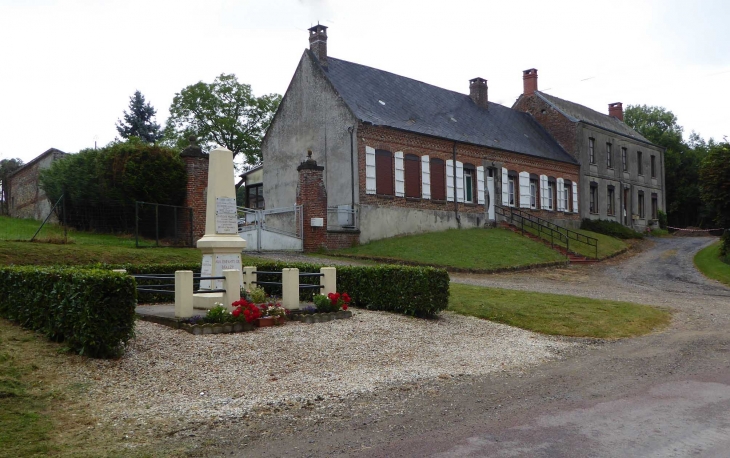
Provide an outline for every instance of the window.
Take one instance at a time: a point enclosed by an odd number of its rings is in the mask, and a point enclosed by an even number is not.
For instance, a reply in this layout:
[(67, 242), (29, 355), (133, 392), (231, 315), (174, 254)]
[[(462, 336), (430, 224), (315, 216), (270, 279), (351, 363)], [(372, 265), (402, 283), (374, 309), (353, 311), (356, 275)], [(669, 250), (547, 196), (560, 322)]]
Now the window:
[(376, 168), (376, 193), (383, 195), (394, 195), (393, 161), (391, 152), (384, 150), (375, 150)]
[(653, 193), (652, 192), (651, 199), (651, 209), (652, 219), (657, 219), (658, 217), (658, 199), (657, 194)]
[(589, 160), (590, 164), (595, 164), (595, 154), (594, 145), (595, 141), (593, 138), (589, 138)]
[(264, 209), (263, 184), (257, 184), (247, 187), (247, 194), (248, 197), (247, 202), (247, 207), (254, 209)]
[(614, 187), (609, 185), (607, 189), (607, 215), (610, 216), (615, 216), (615, 192)]
[(571, 198), (570, 200), (571, 190), (571, 184), (568, 182), (564, 184), (563, 195), (563, 208), (565, 212), (570, 212), (570, 204)]
[(511, 207), (515, 206), (515, 177), (511, 176), (508, 179), (508, 194), (509, 198), (508, 202)]
[(553, 198), (555, 190), (555, 183), (551, 181), (548, 181), (547, 190), (547, 200), (548, 208), (549, 210), (553, 210)]
[(656, 156), (652, 155), (650, 157), (650, 166), (651, 176), (652, 178), (656, 178), (656, 164), (655, 157)]
[(598, 214), (598, 192), (597, 183), (591, 183), (590, 190), (590, 207), (589, 211), (593, 214)]
[(628, 164), (627, 153), (627, 149), (626, 147), (622, 147), (621, 149), (621, 153), (622, 169), (624, 172), (628, 172)]
[(474, 203), (474, 182), (475, 172), (473, 168), (470, 164), (464, 164), (464, 175), (463, 179), (464, 181), (464, 185), (465, 203)]
[(639, 218), (644, 219), (645, 217), (644, 193), (644, 192), (639, 190), (638, 195), (638, 210)]
[(444, 201), (446, 200), (445, 171), (445, 164), (443, 160), (435, 158), (430, 160), (431, 196), (432, 200), (439, 200)]
[(530, 208), (535, 209), (537, 208), (537, 193), (538, 183), (537, 179), (531, 179), (530, 182)]
[(643, 155), (641, 151), (638, 151), (637, 154), (638, 171), (638, 175), (643, 175), (643, 162), (642, 164), (643, 156), (642, 158)]
[(606, 143), (607, 164), (607, 168), (611, 169), (612, 167), (613, 169), (612, 150), (612, 144), (610, 143)]
[(418, 156), (411, 154), (406, 154), (404, 158), (405, 176), (405, 197), (421, 198), (421, 194), (420, 177), (421, 179), (420, 160)]

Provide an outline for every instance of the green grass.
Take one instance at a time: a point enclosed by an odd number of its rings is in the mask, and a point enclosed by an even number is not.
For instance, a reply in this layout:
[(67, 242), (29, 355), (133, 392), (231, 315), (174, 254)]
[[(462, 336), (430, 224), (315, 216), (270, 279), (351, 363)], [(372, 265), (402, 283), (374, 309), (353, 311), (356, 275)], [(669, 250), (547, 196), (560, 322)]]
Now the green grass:
[(490, 320), (545, 334), (578, 337), (609, 338), (620, 338), (642, 335), (665, 326), (670, 322), (671, 315), (668, 311), (645, 305), (614, 301), (599, 300), (572, 296), (518, 291), (450, 283), (450, 297), (448, 310), (461, 314)]
[[(67, 235), (68, 244), (85, 245), (105, 245), (135, 247), (135, 239), (133, 234), (117, 235), (78, 231), (69, 228)], [(19, 219), (0, 215), (0, 241), (29, 241), (41, 225), (41, 221), (30, 219)], [(35, 238), (40, 242), (64, 243), (64, 228), (58, 224), (46, 223)], [(155, 241), (141, 240), (146, 246)]]
[(527, 238), (503, 229), (471, 229), (459, 230), (452, 230), (397, 237), (375, 241), (364, 245), (336, 251), (336, 254), (390, 259), (394, 261), (403, 261), (428, 265), (477, 270), (491, 270), (564, 260), (565, 258), (555, 251)]
[(719, 281), (725, 285), (730, 286), (730, 264), (722, 261), (719, 255), (720, 245), (721, 241), (719, 241), (699, 251), (694, 258), (694, 262), (698, 269), (706, 276), (712, 279)]
[[(591, 231), (581, 229), (573, 230), (573, 231), (598, 240), (598, 259), (604, 259), (617, 253), (627, 248), (626, 242), (617, 238)], [(570, 250), (584, 256), (592, 258), (596, 257), (596, 248), (585, 243), (571, 240), (569, 242)], [(551, 236), (541, 231), (542, 238), (549, 241)], [(556, 246), (567, 247), (565, 242), (554, 241)], [(533, 234), (538, 235), (537, 229), (525, 229)]]

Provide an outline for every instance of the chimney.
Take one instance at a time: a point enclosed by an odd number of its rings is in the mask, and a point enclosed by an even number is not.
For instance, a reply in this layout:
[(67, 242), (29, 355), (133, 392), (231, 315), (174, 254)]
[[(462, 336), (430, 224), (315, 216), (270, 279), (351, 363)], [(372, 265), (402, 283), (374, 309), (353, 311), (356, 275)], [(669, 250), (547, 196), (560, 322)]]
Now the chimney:
[(309, 37), (310, 49), (318, 59), (321, 65), (327, 67), (327, 35), (326, 31), (327, 27), (319, 24), (308, 29), (310, 33)]
[(469, 81), (470, 93), (470, 97), (474, 103), (478, 106), (482, 108), (488, 109), (488, 91), (487, 80), (477, 77)]
[(609, 106), (609, 116), (615, 117), (621, 121), (623, 121), (623, 110), (621, 101), (616, 103), (611, 103), (607, 106)]
[(538, 90), (538, 80), (537, 69), (531, 68), (533, 69), (523, 70), (523, 95), (531, 95)]

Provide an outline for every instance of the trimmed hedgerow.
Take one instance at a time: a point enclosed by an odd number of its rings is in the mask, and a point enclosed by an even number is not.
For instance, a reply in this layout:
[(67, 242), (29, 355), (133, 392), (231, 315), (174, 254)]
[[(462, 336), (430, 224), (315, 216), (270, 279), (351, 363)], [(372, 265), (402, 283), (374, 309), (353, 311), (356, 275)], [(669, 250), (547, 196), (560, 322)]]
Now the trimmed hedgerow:
[(644, 236), (640, 233), (629, 228), (615, 221), (605, 220), (601, 220), (583, 219), (581, 225), (581, 229), (595, 232), (621, 239), (642, 239)]
[[(427, 267), (415, 267), (391, 265), (381, 266), (337, 266), (337, 283), (339, 291), (348, 293), (352, 298), (352, 305), (374, 310), (381, 310), (421, 317), (432, 317), (448, 307), (449, 277), (446, 270)], [(187, 270), (200, 271), (200, 265), (184, 264), (163, 264), (147, 266), (103, 266), (107, 268), (126, 268), (130, 274), (139, 273), (149, 274), (156, 273), (172, 273), (176, 270)], [(310, 263), (286, 263), (261, 260), (255, 264), (258, 271), (280, 272), (284, 268), (298, 268), (301, 273), (317, 273), (325, 265)], [(281, 282), (281, 276), (276, 274), (258, 274), (257, 279), (263, 282)], [(150, 301), (170, 301), (170, 297), (140, 295), (139, 302)], [(300, 299), (309, 302), (317, 289), (301, 289)], [(273, 295), (281, 295), (281, 288), (273, 285), (262, 285), (267, 293)], [(319, 277), (303, 277), (302, 284), (319, 284)]]
[(65, 343), (70, 349), (83, 355), (102, 358), (119, 356), (122, 352), (124, 344), (133, 336), (136, 295), (135, 280), (129, 276), (98, 269), (23, 266), (25, 267), (0, 267), (0, 316), (18, 323), (24, 327), (38, 331), (51, 340)]
[[(201, 267), (200, 263), (177, 263), (155, 264), (144, 265), (132, 264), (106, 264), (99, 263), (86, 267), (110, 270), (113, 269), (125, 269), (129, 275), (142, 274), (173, 274), (178, 270), (190, 270), (196, 273), (200, 273)], [(163, 294), (138, 292), (137, 303), (142, 304), (162, 303), (174, 301), (174, 295), (170, 294)], [(170, 281), (153, 279), (141, 279), (137, 280), (137, 284), (141, 286), (146, 285), (159, 285), (166, 284), (173, 285), (169, 288), (156, 288), (159, 289), (169, 289), (174, 292), (174, 277), (169, 280)]]

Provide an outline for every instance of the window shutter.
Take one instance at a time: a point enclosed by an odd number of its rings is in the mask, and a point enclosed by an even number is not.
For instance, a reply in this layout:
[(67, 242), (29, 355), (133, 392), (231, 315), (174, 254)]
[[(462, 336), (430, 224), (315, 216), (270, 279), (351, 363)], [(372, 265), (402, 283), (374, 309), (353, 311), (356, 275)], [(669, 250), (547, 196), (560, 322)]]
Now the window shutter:
[(366, 194), (376, 194), (376, 171), (375, 148), (368, 146), (365, 147), (366, 151)]
[(549, 204), (548, 195), (548, 177), (545, 175), (540, 175), (540, 191), (541, 209), (548, 209), (548, 202)]
[(405, 197), (405, 183), (404, 168), (403, 153), (404, 152), (400, 151), (395, 153), (395, 196), (400, 197)]
[(464, 188), (463, 167), (463, 163), (456, 161), (456, 193), (458, 202), (464, 202), (465, 200)]
[(454, 201), (454, 184), (453, 180), (454, 174), (453, 160), (446, 160), (446, 177), (447, 201), (452, 202)]
[(557, 206), (557, 211), (565, 211), (564, 201), (564, 182), (563, 178), (557, 178), (557, 201), (558, 199)]
[(578, 196), (577, 183), (572, 181), (573, 206), (573, 213), (578, 213)]
[(422, 194), (422, 198), (427, 199), (431, 199), (430, 182), (430, 167), (429, 156), (426, 155), (421, 157)]
[(477, 170), (477, 199), (478, 204), (482, 205), (485, 203), (484, 190), (484, 177), (485, 171), (483, 166), (479, 166), (476, 170)]
[(506, 168), (502, 168), (502, 175), (501, 179), (502, 183), (502, 206), (509, 206), (509, 192), (508, 171)]
[(528, 172), (523, 171), (519, 173), (519, 208), (529, 208), (530, 206), (529, 176)]

